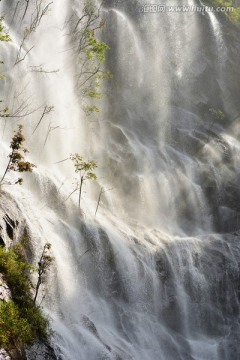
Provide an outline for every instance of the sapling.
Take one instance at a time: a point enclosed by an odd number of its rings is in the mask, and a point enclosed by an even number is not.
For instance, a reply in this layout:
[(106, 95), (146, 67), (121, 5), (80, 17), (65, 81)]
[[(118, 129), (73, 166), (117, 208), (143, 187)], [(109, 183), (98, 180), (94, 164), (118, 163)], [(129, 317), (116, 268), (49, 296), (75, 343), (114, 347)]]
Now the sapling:
[[(29, 152), (28, 151), (23, 145), (24, 141), (25, 143), (25, 138), (22, 131), (24, 126), (20, 125), (19, 124), (17, 132), (15, 131), (10, 144), (11, 152), (8, 157), (9, 157), (9, 160), (7, 166), (3, 175), (0, 181), (0, 185), (2, 185), (7, 173), (11, 171), (23, 173), (24, 172), (32, 172), (33, 168), (37, 166), (32, 163), (26, 161), (24, 155)], [(20, 184), (20, 186), (23, 182), (23, 179), (21, 177), (13, 184)]]
[(77, 187), (74, 191), (78, 190), (79, 192), (79, 196), (78, 203), (80, 209), (82, 190), (82, 189), (84, 182), (84, 181), (88, 179), (94, 180), (98, 179), (94, 171), (97, 167), (97, 163), (93, 160), (87, 161), (84, 160), (83, 157), (76, 153), (70, 156), (70, 158), (73, 162), (75, 168), (75, 172), (79, 175), (80, 179), (77, 183)]
[(40, 287), (45, 281), (46, 279), (46, 275), (48, 271), (51, 266), (54, 259), (53, 257), (49, 255), (49, 250), (51, 249), (51, 245), (50, 243), (46, 243), (44, 246), (40, 259), (38, 263), (38, 269), (37, 267), (38, 276), (37, 285), (36, 283), (34, 299), (33, 300), (34, 304), (36, 304), (36, 302), (38, 295)]

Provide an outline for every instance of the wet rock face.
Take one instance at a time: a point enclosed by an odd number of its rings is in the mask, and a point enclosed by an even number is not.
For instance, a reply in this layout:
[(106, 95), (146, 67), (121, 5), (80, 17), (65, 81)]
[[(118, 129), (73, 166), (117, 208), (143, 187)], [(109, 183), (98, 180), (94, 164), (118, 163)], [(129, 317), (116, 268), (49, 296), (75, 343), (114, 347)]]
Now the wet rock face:
[(4, 349), (0, 349), (0, 360), (11, 360), (11, 358), (8, 354)]
[[(28, 241), (25, 245), (25, 253), (27, 258), (30, 262), (33, 255), (32, 246), (30, 239), (31, 237), (29, 234), (27, 224), (22, 213), (17, 204), (14, 200), (9, 194), (2, 192), (0, 195), (0, 245), (10, 247), (11, 245), (21, 241)], [(56, 360), (57, 358), (55, 354), (53, 349), (49, 343), (37, 342), (30, 348), (26, 350), (26, 359), (31, 360)], [(11, 300), (11, 292), (8, 286), (4, 280), (4, 277), (0, 273), (0, 305), (2, 301), (7, 301)], [(0, 349), (0, 360), (13, 360), (9, 355), (4, 349)]]
[(30, 348), (26, 350), (26, 356), (27, 360), (57, 360), (57, 357), (54, 350), (50, 344), (46, 342), (46, 343), (41, 342), (37, 342)]
[(14, 242), (18, 242), (21, 237), (25, 227), (26, 226), (25, 221), (21, 213), (21, 212), (16, 203), (11, 197), (11, 196), (6, 193), (2, 192), (0, 195), (0, 245), (6, 246), (10, 246)]
[(11, 298), (11, 293), (9, 288), (6, 283), (5, 283), (3, 278), (1, 274), (0, 275), (0, 300), (5, 301), (9, 301)]
[(29, 225), (21, 209), (17, 203), (12, 196), (8, 193), (4, 191), (0, 193), (0, 246), (5, 246), (8, 248), (15, 244), (20, 242), (24, 244), (24, 250), (26, 257), (30, 263), (32, 262), (34, 253), (32, 244), (30, 240), (31, 238), (31, 234), (29, 229)]

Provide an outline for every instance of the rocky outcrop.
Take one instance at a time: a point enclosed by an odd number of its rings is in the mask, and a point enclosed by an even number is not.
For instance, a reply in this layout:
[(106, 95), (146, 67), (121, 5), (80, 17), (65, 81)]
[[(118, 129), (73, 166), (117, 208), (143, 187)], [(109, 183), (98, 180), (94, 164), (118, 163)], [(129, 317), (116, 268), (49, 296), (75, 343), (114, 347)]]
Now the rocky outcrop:
[(4, 349), (0, 349), (0, 360), (11, 360), (11, 358), (8, 354)]
[(56, 360), (58, 359), (53, 348), (50, 344), (46, 342), (45, 343), (38, 341), (40, 342), (37, 342), (30, 348), (26, 350), (26, 352), (27, 360)]
[[(13, 245), (19, 242), (24, 242), (24, 248), (26, 257), (31, 263), (33, 254), (30, 232), (25, 219), (17, 203), (11, 195), (4, 191), (0, 193), (0, 245), (5, 246), (8, 248)], [(57, 358), (51, 345), (47, 342), (38, 341), (32, 346), (26, 350), (26, 359), (31, 360), (56, 360)], [(9, 301), (11, 298), (11, 292), (1, 273), (0, 275), (0, 301)], [(0, 349), (0, 360), (13, 360), (4, 349)]]
[(22, 215), (21, 211), (17, 204), (14, 200), (9, 194), (2, 191), (0, 194), (0, 244), (8, 247), (13, 243), (18, 242), (21, 238), (23, 234), (26, 227), (26, 222)]
[(9, 288), (6, 283), (5, 283), (2, 275), (0, 273), (0, 301), (9, 301), (11, 298), (11, 292)]

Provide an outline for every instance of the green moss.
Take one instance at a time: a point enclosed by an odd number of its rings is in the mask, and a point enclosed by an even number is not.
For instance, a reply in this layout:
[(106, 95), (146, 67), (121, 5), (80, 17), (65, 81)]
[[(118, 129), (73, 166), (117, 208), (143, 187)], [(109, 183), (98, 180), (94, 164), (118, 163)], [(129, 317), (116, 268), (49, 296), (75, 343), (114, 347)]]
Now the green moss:
[(16, 248), (7, 250), (5, 247), (0, 247), (0, 273), (2, 273), (12, 293), (12, 301), (6, 302), (0, 302), (0, 348), (4, 348), (8, 351), (18, 351), (22, 348), (33, 343), (36, 339), (46, 339), (51, 333), (49, 325), (49, 321), (43, 314), (40, 307), (36, 306), (33, 301), (31, 295), (31, 290), (33, 287), (30, 280), (30, 275), (33, 270), (33, 266), (28, 264), (24, 258), (22, 248), (18, 245)]
[(226, 15), (229, 20), (237, 26), (240, 27), (240, 7), (234, 7), (232, 1), (216, 0), (207, 0), (208, 4), (217, 7), (226, 7), (234, 9), (232, 11), (228, 11), (220, 12)]
[(240, 27), (240, 8), (235, 8), (233, 12), (228, 13), (228, 16), (231, 21), (236, 25)]
[(22, 348), (23, 344), (32, 341), (31, 326), (27, 320), (21, 316), (18, 308), (12, 300), (8, 302), (3, 302), (0, 307), (0, 341), (1, 347), (11, 351), (11, 350), (15, 349)]

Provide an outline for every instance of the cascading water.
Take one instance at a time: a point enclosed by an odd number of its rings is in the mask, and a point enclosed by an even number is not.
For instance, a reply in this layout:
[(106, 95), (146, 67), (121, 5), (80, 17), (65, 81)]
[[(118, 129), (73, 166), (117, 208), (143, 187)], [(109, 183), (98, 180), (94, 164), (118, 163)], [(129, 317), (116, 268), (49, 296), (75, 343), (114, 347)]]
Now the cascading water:
[[(8, 190), (14, 197), (30, 228), (36, 254), (47, 240), (52, 243), (55, 260), (55, 269), (49, 280), (49, 289), (45, 307), (53, 319), (55, 349), (61, 360), (240, 360), (239, 337), (240, 252), (239, 237), (239, 117), (240, 73), (235, 60), (240, 51), (234, 28), (216, 18), (214, 13), (208, 16), (201, 13), (140, 13), (143, 1), (103, 1), (101, 16), (107, 20), (102, 35), (103, 39), (110, 47), (105, 65), (114, 76), (105, 86), (101, 112), (91, 120), (83, 114), (76, 88), (76, 54), (71, 49), (71, 15), (82, 12), (78, 1), (58, 0), (51, 5), (51, 11), (43, 19), (24, 51), (34, 47), (24, 60), (13, 67), (21, 39), (19, 32), (19, 17), (12, 18), (18, 2), (13, 0), (1, 5), (13, 42), (4, 46), (5, 73), (4, 92), (10, 108), (18, 108), (24, 100), (32, 110), (42, 106), (54, 106), (54, 110), (37, 127), (43, 108), (20, 120), (25, 126), (31, 158), (39, 165), (32, 175), (25, 178), (25, 185), (21, 189), (14, 187)], [(74, 174), (68, 162), (57, 163), (75, 152), (96, 159), (100, 167), (98, 185), (86, 184), (83, 205), (84, 214), (79, 211), (76, 198), (65, 200), (71, 191)], [(13, 122), (1, 120), (1, 169), (5, 164)], [(98, 215), (94, 219), (94, 214), (99, 187), (111, 190), (104, 193)], [(225, 61), (219, 66), (219, 55), (215, 50), (220, 43), (225, 46)], [(198, 1), (173, 1), (166, 1), (166, 5), (200, 5)], [(208, 109), (223, 109), (225, 118), (213, 119)], [(225, 43), (222, 26), (231, 32), (229, 44)], [(50, 74), (33, 71), (40, 66), (54, 72)], [(21, 27), (27, 26), (30, 15), (26, 14)], [(24, 11), (20, 3), (19, 14)]]

